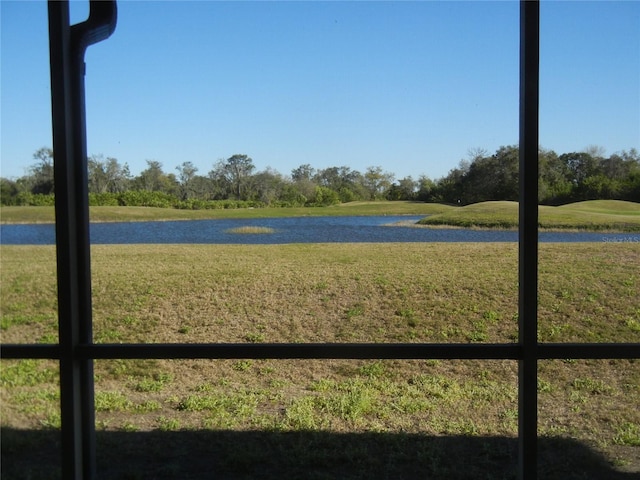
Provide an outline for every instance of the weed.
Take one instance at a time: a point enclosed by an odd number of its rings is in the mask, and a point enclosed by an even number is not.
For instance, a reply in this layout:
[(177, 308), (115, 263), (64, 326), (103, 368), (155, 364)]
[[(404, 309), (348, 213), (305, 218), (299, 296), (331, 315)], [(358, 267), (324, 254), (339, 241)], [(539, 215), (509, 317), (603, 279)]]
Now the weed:
[(38, 339), (37, 343), (44, 344), (54, 344), (58, 343), (58, 334), (56, 333), (47, 333), (49, 334), (45, 334)]
[(49, 413), (45, 419), (41, 421), (42, 426), (46, 428), (59, 430), (61, 427), (61, 415), (59, 411)]
[(143, 392), (159, 392), (168, 384), (173, 380), (172, 374), (162, 373), (158, 373), (150, 377), (144, 377), (135, 383), (134, 388), (136, 391)]
[(253, 363), (251, 360), (241, 360), (234, 363), (232, 368), (237, 371), (242, 372), (244, 372), (248, 370), (252, 367)]
[(326, 281), (319, 281), (321, 282), (316, 283), (314, 287), (316, 291), (323, 291), (328, 289), (329, 287), (329, 283)]
[(122, 431), (127, 432), (135, 432), (139, 430), (139, 428), (135, 425), (129, 422), (125, 422), (120, 428)]
[(404, 309), (396, 310), (396, 314), (403, 318), (407, 321), (408, 326), (412, 327), (416, 327), (418, 325), (417, 316), (415, 310), (411, 308), (402, 308)]
[(576, 378), (572, 383), (573, 388), (579, 391), (584, 391), (593, 395), (603, 394), (606, 395), (611, 393), (613, 389), (600, 380), (596, 380), (589, 378)]
[(95, 397), (95, 408), (97, 412), (121, 412), (129, 410), (133, 407), (133, 405), (124, 394), (114, 391), (107, 391), (105, 392), (96, 392)]
[(358, 369), (359, 373), (362, 375), (370, 377), (378, 377), (382, 376), (385, 372), (385, 368), (384, 363), (380, 361), (369, 363), (362, 366)]
[(163, 408), (161, 406), (157, 401), (146, 401), (139, 404), (134, 405), (134, 411), (138, 413), (147, 413), (157, 411)]
[(253, 332), (255, 333), (250, 333), (246, 334), (244, 338), (246, 342), (253, 343), (258, 343), (263, 342), (265, 341), (265, 337), (263, 333), (261, 332)]
[(625, 325), (632, 331), (636, 333), (640, 333), (640, 321), (634, 318), (629, 318), (625, 320)]
[(495, 323), (499, 320), (500, 320), (501, 316), (499, 313), (492, 310), (488, 311), (485, 311), (482, 316), (483, 319), (491, 323)]
[(374, 409), (374, 396), (371, 390), (354, 385), (345, 391), (332, 395), (327, 398), (320, 398), (316, 401), (321, 410), (331, 415), (334, 415), (344, 420), (354, 422), (359, 420), (365, 415), (372, 413)]
[(617, 445), (640, 446), (640, 424), (636, 423), (626, 422), (616, 426), (616, 432), (613, 438), (613, 442)]
[(321, 417), (316, 409), (316, 401), (314, 397), (306, 396), (294, 399), (285, 411), (285, 417), (283, 427), (295, 430), (316, 430), (321, 426), (322, 422)]
[(364, 307), (362, 304), (358, 303), (347, 309), (345, 313), (346, 313), (347, 319), (351, 319), (355, 317), (360, 316), (364, 314)]
[(55, 318), (45, 314), (39, 315), (32, 315), (16, 314), (18, 315), (4, 314), (0, 319), (0, 330), (6, 330), (12, 327), (24, 325), (29, 325), (33, 324), (51, 322), (55, 322)]
[(159, 429), (163, 431), (176, 431), (180, 429), (180, 424), (178, 420), (174, 418), (168, 418), (164, 416), (160, 416), (157, 420), (157, 424)]
[(54, 382), (58, 376), (57, 370), (49, 367), (41, 361), (33, 359), (26, 359), (14, 361), (3, 360), (3, 366), (0, 370), (0, 385), (13, 387), (20, 386), (36, 386), (40, 384)]
[(325, 379), (321, 379), (313, 382), (309, 388), (313, 391), (323, 392), (335, 390), (336, 386), (336, 382), (331, 380)]
[(551, 383), (541, 378), (538, 378), (537, 383), (537, 389), (538, 393), (547, 393), (552, 391), (552, 387)]
[(122, 334), (120, 331), (113, 329), (107, 329), (105, 330), (98, 331), (95, 337), (95, 343), (118, 343), (122, 341)]

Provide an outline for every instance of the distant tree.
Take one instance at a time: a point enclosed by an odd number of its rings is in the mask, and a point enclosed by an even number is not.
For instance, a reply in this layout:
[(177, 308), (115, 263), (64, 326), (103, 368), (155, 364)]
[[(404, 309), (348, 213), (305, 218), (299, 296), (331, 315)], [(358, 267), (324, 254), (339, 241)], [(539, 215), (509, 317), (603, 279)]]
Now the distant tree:
[(488, 151), (481, 147), (476, 147), (468, 149), (467, 154), (468, 161), (467, 169), (470, 164), (476, 161), (487, 157), (490, 155)]
[(270, 204), (280, 198), (287, 183), (282, 175), (272, 168), (269, 167), (262, 171), (255, 174), (251, 177), (251, 185), (252, 199), (257, 200), (266, 204)]
[(196, 175), (189, 181), (189, 187), (192, 194), (194, 198), (202, 200), (212, 200), (216, 199), (215, 192), (215, 187), (214, 183), (211, 178), (207, 176)]
[(146, 160), (147, 168), (141, 172), (139, 176), (133, 179), (133, 183), (134, 189), (138, 190), (163, 192), (172, 195), (176, 195), (178, 190), (178, 182), (174, 174), (167, 174), (163, 171), (161, 162), (153, 160)]
[(386, 198), (389, 200), (412, 200), (416, 199), (417, 182), (413, 180), (412, 176), (408, 176), (394, 183), (387, 189), (386, 194)]
[(492, 200), (517, 200), (519, 189), (518, 185), (519, 155), (517, 146), (503, 146), (498, 149), (494, 155), (486, 157), (476, 157), (470, 164), (469, 169), (463, 179), (463, 185), (461, 203), (466, 204)]
[(385, 191), (390, 188), (394, 178), (392, 173), (383, 171), (382, 167), (378, 166), (368, 167), (363, 176), (363, 184), (369, 196), (369, 200), (374, 200), (384, 198)]
[(347, 202), (367, 198), (367, 194), (364, 189), (363, 178), (361, 173), (346, 166), (339, 167), (331, 167), (317, 171), (313, 179), (316, 184), (329, 189), (337, 193), (341, 202)]
[(539, 203), (555, 205), (567, 202), (571, 198), (573, 185), (569, 178), (570, 176), (566, 165), (553, 150), (547, 150), (540, 147), (538, 156), (539, 162), (539, 188), (538, 199)]
[(303, 195), (307, 199), (312, 198), (315, 194), (315, 189), (318, 185), (314, 178), (316, 175), (316, 170), (308, 164), (303, 164), (291, 171), (291, 178), (293, 182), (293, 186), (298, 193), (293, 195), (293, 197), (298, 199), (297, 194)]
[(574, 184), (575, 187), (579, 187), (585, 180), (588, 177), (596, 174), (599, 164), (599, 160), (588, 153), (584, 152), (572, 152), (560, 155), (559, 159), (566, 165), (568, 177), (569, 181)]
[(446, 176), (437, 180), (433, 193), (435, 201), (453, 204), (461, 204), (462, 202), (464, 180), (468, 172), (469, 166), (469, 162), (463, 161), (459, 162), (458, 167), (450, 170)]
[(54, 179), (53, 150), (50, 148), (42, 147), (33, 154), (33, 159), (38, 162), (30, 168), (31, 176), (31, 192), (35, 194), (49, 194), (54, 193)]
[(432, 202), (436, 201), (434, 196), (435, 192), (436, 186), (435, 182), (425, 175), (421, 175), (418, 179), (417, 184), (416, 200), (427, 202)]
[(340, 203), (340, 199), (337, 192), (327, 187), (319, 186), (315, 188), (314, 196), (310, 202), (311, 205), (316, 206), (328, 206)]
[(255, 168), (253, 161), (249, 156), (242, 154), (235, 154), (225, 161), (221, 161), (214, 167), (215, 173), (212, 177), (225, 180), (232, 196), (239, 200), (246, 200), (249, 196), (248, 188), (250, 176)]
[(0, 205), (13, 205), (17, 196), (20, 191), (19, 185), (15, 181), (8, 179), (0, 178)]
[(131, 177), (127, 163), (121, 166), (116, 158), (109, 157), (105, 160), (103, 155), (93, 155), (88, 158), (88, 171), (89, 191), (92, 193), (117, 193), (122, 192), (128, 189)]
[(304, 164), (292, 170), (291, 177), (294, 182), (307, 181), (311, 181), (315, 174), (316, 170), (308, 164)]
[(181, 200), (186, 200), (196, 196), (196, 192), (194, 182), (198, 168), (194, 166), (192, 162), (186, 161), (177, 167), (180, 196)]

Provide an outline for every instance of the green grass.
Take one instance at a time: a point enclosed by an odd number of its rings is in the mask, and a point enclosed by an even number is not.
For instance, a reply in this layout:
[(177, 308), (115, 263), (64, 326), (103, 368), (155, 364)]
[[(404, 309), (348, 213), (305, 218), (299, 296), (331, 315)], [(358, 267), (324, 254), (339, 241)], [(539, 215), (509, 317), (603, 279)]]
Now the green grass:
[[(517, 244), (479, 244), (154, 245), (94, 246), (92, 250), (94, 328), (96, 341), (141, 342), (512, 342), (517, 340)], [(102, 433), (215, 431), (347, 435), (401, 436), (497, 438), (514, 438), (517, 432), (517, 362), (508, 361), (240, 360), (98, 360), (95, 365), (97, 424)], [(637, 293), (640, 282), (640, 243), (603, 243), (599, 244), (541, 244), (539, 271), (539, 341), (544, 342), (640, 342), (640, 306)], [(629, 360), (552, 361), (539, 361), (539, 431), (542, 439), (576, 439), (596, 450), (621, 469), (640, 471), (638, 438), (640, 391), (640, 362)], [(0, 246), (0, 311), (3, 322), (3, 343), (35, 342), (55, 332), (55, 249), (51, 246)], [(45, 360), (1, 360), (2, 430), (59, 428), (57, 363)], [(240, 472), (250, 460), (241, 449), (229, 469)], [(463, 472), (437, 459), (439, 470), (464, 479)], [(307, 465), (313, 453), (300, 450), (299, 462)], [(375, 448), (375, 440), (348, 451), (356, 459), (356, 448)]]
[[(142, 207), (90, 207), (90, 218), (92, 222), (152, 221), (173, 220), (189, 220), (231, 218), (266, 218), (308, 216), (393, 215), (426, 215), (445, 211), (452, 207), (436, 204), (429, 204), (421, 202), (393, 201), (376, 201), (374, 202), (353, 202), (327, 207), (263, 208), (201, 210), (184, 210), (164, 208)], [(2, 206), (0, 210), (0, 223), (55, 223), (54, 207), (12, 207)]]
[[(449, 226), (465, 228), (494, 228), (515, 229), (518, 225), (518, 203), (504, 201), (486, 202), (460, 207), (428, 203), (399, 201), (378, 201), (374, 202), (352, 202), (329, 207), (265, 208), (214, 210), (184, 210), (144, 207), (90, 207), (91, 222), (186, 220), (229, 218), (267, 218), (301, 216), (415, 215), (429, 215), (418, 223), (427, 226)], [(640, 232), (640, 204), (613, 200), (600, 200), (574, 203), (557, 207), (539, 206), (539, 228), (553, 230), (578, 230), (624, 232)], [(5, 223), (54, 223), (54, 207), (1, 207), (0, 212), (0, 222)], [(232, 233), (272, 233), (266, 230), (260, 231), (247, 227), (240, 227), (244, 229)]]
[[(626, 232), (640, 232), (640, 204), (629, 202), (606, 200), (598, 200), (564, 205), (559, 207), (539, 206), (539, 225), (540, 229), (605, 231)], [(422, 225), (433, 226), (451, 226), (469, 228), (495, 228), (514, 229), (518, 227), (518, 202), (495, 201), (497, 202), (484, 202), (451, 209), (445, 212), (433, 215), (418, 222)]]

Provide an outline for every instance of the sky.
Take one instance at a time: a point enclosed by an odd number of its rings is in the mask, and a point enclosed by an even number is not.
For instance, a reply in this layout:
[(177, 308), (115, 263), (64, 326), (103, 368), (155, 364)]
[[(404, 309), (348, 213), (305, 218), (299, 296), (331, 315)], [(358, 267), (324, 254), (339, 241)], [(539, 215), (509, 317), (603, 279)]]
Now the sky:
[[(477, 148), (492, 153), (501, 146), (518, 144), (519, 54), (519, 2), (401, 1), (288, 1), (118, 1), (118, 23), (112, 37), (87, 49), (86, 94), (88, 154), (116, 158), (136, 175), (146, 167), (146, 160), (160, 161), (166, 173), (176, 173), (176, 166), (190, 160), (204, 176), (219, 162), (235, 154), (250, 155), (258, 171), (270, 167), (285, 175), (304, 163), (318, 169), (344, 165), (361, 172), (376, 165), (400, 179), (407, 176), (441, 178)], [(541, 2), (540, 90), (540, 146), (561, 153), (579, 151), (596, 144), (608, 154), (640, 147), (640, 1), (571, 2), (545, 1)], [(0, 1), (1, 41), (0, 177), (16, 178), (26, 174), (37, 149), (52, 146), (46, 1)], [(71, 2), (72, 23), (83, 21), (88, 13), (88, 0)]]

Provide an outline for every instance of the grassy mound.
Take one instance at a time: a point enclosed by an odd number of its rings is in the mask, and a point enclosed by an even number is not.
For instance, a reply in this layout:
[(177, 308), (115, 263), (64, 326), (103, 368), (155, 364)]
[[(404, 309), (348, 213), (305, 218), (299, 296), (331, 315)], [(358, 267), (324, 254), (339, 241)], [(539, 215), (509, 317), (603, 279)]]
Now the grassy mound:
[[(543, 229), (555, 229), (562, 230), (566, 229), (600, 231), (640, 232), (640, 204), (630, 202), (607, 200), (580, 202), (557, 207), (547, 206), (539, 206), (539, 227)], [(446, 212), (430, 216), (418, 222), (422, 225), (436, 225), (469, 228), (497, 228), (514, 229), (518, 227), (518, 202), (496, 201), (494, 202), (484, 202), (451, 209)]]

